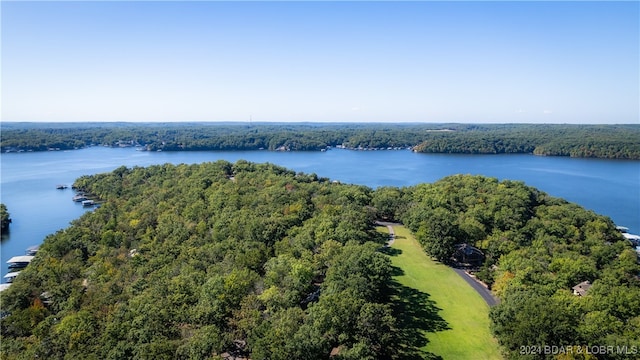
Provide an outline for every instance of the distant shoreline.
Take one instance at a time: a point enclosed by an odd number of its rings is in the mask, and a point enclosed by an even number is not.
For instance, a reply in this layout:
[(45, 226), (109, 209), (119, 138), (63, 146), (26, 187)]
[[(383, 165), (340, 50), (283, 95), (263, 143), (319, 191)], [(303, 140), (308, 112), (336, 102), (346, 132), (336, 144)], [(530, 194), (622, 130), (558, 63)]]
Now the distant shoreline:
[(640, 125), (630, 124), (610, 125), (512, 124), (490, 124), (344, 123), (95, 123), (1, 123), (2, 137), (0, 141), (0, 149), (3, 153), (12, 152), (71, 150), (94, 146), (121, 147), (136, 147), (149, 151), (248, 151), (259, 150), (282, 151), (325, 151), (332, 148), (342, 148), (356, 150), (410, 150), (422, 153), (453, 154), (527, 154), (584, 158), (623, 159), (640, 160)]

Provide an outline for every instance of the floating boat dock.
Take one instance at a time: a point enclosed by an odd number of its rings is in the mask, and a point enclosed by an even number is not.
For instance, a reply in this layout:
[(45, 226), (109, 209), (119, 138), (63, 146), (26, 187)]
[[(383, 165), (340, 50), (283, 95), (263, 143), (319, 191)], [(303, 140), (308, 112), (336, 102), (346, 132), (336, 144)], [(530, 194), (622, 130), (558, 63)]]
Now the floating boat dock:
[(616, 228), (626, 240), (630, 242), (635, 248), (636, 252), (640, 258), (640, 235), (633, 234), (629, 233), (629, 228), (628, 228), (624, 226), (616, 226)]
[(8, 267), (11, 272), (8, 273), (3, 277), (7, 283), (3, 284), (0, 284), (0, 292), (7, 289), (22, 270), (28, 266), (35, 256), (34, 255), (39, 251), (39, 246), (35, 245), (37, 246), (32, 246), (26, 249), (26, 255), (18, 256), (13, 257), (7, 261)]
[(93, 200), (83, 200), (82, 203), (83, 206), (87, 207), (95, 205), (95, 201)]
[(26, 255), (34, 256), (37, 252), (39, 250), (39, 246), (37, 245), (33, 246), (30, 247), (26, 249)]
[(18, 272), (12, 272), (7, 274), (3, 277), (6, 281), (7, 283), (11, 283), (20, 272), (21, 271), (16, 271)]
[(8, 260), (6, 264), (9, 264), (9, 269), (20, 269), (25, 267), (28, 266), (34, 257), (35, 256), (29, 255), (25, 255), (21, 256), (15, 256)]
[(82, 195), (76, 195), (71, 199), (75, 202), (81, 202), (87, 200), (86, 196)]
[(622, 233), (622, 236), (625, 238), (633, 244), (637, 246), (640, 245), (640, 235), (638, 235), (627, 233)]

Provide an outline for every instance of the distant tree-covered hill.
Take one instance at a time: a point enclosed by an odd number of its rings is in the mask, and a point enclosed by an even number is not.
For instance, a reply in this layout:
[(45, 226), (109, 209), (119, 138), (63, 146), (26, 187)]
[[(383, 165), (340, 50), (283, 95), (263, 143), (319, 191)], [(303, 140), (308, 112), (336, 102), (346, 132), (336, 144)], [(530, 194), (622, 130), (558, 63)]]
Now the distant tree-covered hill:
[(595, 125), (471, 124), (318, 124), (306, 123), (280, 124), (262, 123), (258, 124), (202, 123), (92, 123), (88, 124), (42, 123), (2, 123), (1, 151), (35, 151), (75, 149), (93, 145), (116, 146), (142, 146), (148, 150), (181, 151), (208, 150), (284, 150), (299, 151), (324, 149), (328, 147), (341, 146), (354, 149), (367, 149), (410, 148), (418, 152), (437, 153), (492, 154), (515, 153), (533, 153), (539, 155), (606, 158), (615, 159), (640, 159), (640, 125)]
[(640, 159), (640, 126), (630, 125), (483, 125), (460, 131), (434, 132), (429, 138), (415, 147), (416, 151), (430, 153), (500, 154), (517, 153), (532, 153), (537, 155), (558, 156), (565, 156), (589, 158), (630, 159)]

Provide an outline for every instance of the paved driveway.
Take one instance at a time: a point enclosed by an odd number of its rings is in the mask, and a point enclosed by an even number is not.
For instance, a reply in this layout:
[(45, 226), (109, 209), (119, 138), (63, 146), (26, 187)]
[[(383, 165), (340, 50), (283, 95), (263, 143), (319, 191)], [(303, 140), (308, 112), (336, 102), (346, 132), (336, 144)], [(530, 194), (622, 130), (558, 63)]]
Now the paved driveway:
[(474, 288), (480, 295), (490, 307), (495, 305), (499, 302), (497, 298), (492, 294), (490, 290), (476, 280), (463, 270), (454, 268), (454, 271), (459, 274), (462, 278)]

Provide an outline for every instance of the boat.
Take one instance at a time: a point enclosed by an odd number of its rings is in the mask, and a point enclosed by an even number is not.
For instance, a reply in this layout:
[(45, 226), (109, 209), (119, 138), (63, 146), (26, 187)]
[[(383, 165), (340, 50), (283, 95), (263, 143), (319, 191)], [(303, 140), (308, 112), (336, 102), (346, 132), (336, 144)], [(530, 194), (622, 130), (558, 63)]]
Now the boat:
[(56, 189), (63, 190), (68, 188), (68, 186), (63, 184), (58, 184), (60, 185), (56, 185)]
[(24, 255), (22, 256), (15, 256), (8, 260), (6, 264), (9, 264), (8, 268), (11, 269), (21, 269), (26, 267), (31, 262), (34, 257), (35, 256), (29, 255)]
[(21, 271), (16, 271), (18, 272), (11, 272), (5, 275), (3, 278), (7, 280), (5, 281), (8, 283), (12, 283), (15, 278), (20, 272)]
[(0, 284), (0, 292), (4, 291), (5, 290), (10, 287), (11, 284), (9, 283), (5, 284)]
[(81, 202), (87, 200), (86, 196), (82, 195), (78, 194), (80, 195), (76, 195), (71, 199), (75, 202)]

